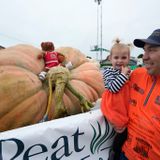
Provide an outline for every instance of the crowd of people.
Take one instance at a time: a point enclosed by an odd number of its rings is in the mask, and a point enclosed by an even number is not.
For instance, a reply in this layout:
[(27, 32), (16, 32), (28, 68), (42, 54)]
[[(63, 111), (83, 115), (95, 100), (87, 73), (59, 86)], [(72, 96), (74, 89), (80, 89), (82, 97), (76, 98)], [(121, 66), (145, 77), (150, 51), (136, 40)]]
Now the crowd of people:
[(101, 106), (101, 110), (103, 114), (108, 121), (113, 127), (117, 133), (117, 134), (113, 143), (113, 147), (110, 153), (109, 160), (160, 160), (160, 89), (159, 91), (160, 85), (160, 29), (155, 29), (148, 38), (144, 39), (134, 39), (133, 44), (137, 47), (144, 49), (143, 60), (144, 67), (139, 67), (131, 72), (128, 66), (130, 55), (130, 48), (128, 44), (124, 44), (117, 40), (115, 44), (112, 46), (111, 51), (109, 58), (112, 64), (112, 67), (106, 67), (103, 73), (104, 82), (105, 90), (102, 96)]

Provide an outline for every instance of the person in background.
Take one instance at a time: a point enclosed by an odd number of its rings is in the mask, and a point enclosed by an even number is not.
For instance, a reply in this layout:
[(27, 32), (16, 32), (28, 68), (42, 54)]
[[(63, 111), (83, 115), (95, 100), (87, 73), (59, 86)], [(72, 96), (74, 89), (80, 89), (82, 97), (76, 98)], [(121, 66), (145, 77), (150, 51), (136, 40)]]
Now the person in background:
[(142, 57), (143, 59), (143, 54), (139, 54), (137, 57), (137, 67), (142, 67), (143, 65), (143, 61)]
[[(106, 88), (105, 92), (104, 92), (102, 97), (101, 108), (102, 112), (106, 118), (113, 126), (117, 132), (118, 133), (115, 138), (113, 145), (113, 149), (111, 150), (109, 160), (118, 160), (119, 157), (121, 152), (121, 148), (123, 143), (127, 137), (127, 130), (124, 130), (125, 126), (121, 125), (122, 121), (126, 125), (128, 121), (128, 109), (124, 106), (119, 106), (119, 101), (118, 103), (119, 95), (121, 99), (121, 95), (117, 93), (123, 88), (125, 88), (123, 86), (127, 85), (129, 78), (130, 73), (131, 71), (129, 67), (128, 66), (130, 59), (130, 54), (131, 44), (127, 44), (121, 43), (119, 39), (116, 39), (114, 44), (111, 49), (111, 52), (109, 56), (109, 60), (111, 61), (112, 67), (108, 67), (104, 68), (103, 76), (105, 88)], [(112, 104), (112, 99), (115, 99), (113, 98), (117, 99), (117, 103), (116, 104)], [(123, 96), (126, 93), (124, 92)]]
[(4, 49), (6, 48), (0, 45), (0, 50)]
[[(129, 118), (127, 127), (128, 135), (127, 139), (123, 145), (122, 152), (120, 156), (120, 160), (160, 160), (160, 29), (155, 29), (147, 39), (135, 39), (133, 43), (137, 47), (142, 48), (144, 51), (143, 58), (143, 62), (144, 66), (136, 69), (132, 71), (130, 78), (129, 85), (130, 85), (129, 90), (129, 95), (126, 95), (124, 100), (128, 105), (128, 114)], [(123, 94), (121, 90), (118, 92)]]

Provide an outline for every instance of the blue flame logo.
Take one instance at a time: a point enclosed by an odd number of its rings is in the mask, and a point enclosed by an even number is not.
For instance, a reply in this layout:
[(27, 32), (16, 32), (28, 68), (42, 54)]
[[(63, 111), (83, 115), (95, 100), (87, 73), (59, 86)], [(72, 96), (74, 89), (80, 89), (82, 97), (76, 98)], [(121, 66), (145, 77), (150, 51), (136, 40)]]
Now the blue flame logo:
[(105, 118), (104, 117), (105, 121), (105, 131), (103, 134), (102, 131), (101, 127), (102, 127), (98, 121), (97, 122), (97, 127), (95, 127), (91, 124), (93, 131), (94, 132), (93, 137), (91, 141), (90, 148), (92, 154), (99, 153), (99, 151), (105, 150), (106, 149), (111, 148), (111, 144), (108, 146), (104, 148), (102, 147), (105, 142), (109, 140), (114, 138), (115, 134), (115, 133), (114, 129), (109, 126), (109, 124)]

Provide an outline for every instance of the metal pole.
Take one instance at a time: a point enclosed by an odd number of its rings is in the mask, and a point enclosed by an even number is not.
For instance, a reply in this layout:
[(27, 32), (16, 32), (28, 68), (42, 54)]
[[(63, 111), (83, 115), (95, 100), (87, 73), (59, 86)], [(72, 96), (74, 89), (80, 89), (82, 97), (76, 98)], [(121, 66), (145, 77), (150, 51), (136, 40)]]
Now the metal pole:
[[(97, 4), (97, 49), (99, 45), (99, 6)], [(98, 61), (98, 51), (96, 51), (96, 58)]]
[(102, 45), (103, 41), (102, 43), (102, 28), (103, 30), (102, 25), (102, 2), (101, 5), (101, 33), (100, 38), (101, 36), (100, 47), (101, 47), (100, 54), (100, 60), (102, 61), (103, 48), (102, 47), (103, 43)]
[[(96, 3), (97, 1), (97, 46), (99, 50), (98, 52), (97, 50), (97, 60), (98, 58), (98, 53), (100, 50), (100, 62), (102, 59), (102, 55), (103, 51), (102, 46), (102, 2), (101, 4), (102, 0), (95, 0)], [(99, 5), (101, 7), (100, 10), (101, 8), (101, 12), (99, 15)], [(100, 47), (99, 44), (99, 35), (100, 37)], [(99, 26), (100, 28), (100, 36), (99, 33)], [(100, 25), (99, 22), (99, 16), (100, 18)]]

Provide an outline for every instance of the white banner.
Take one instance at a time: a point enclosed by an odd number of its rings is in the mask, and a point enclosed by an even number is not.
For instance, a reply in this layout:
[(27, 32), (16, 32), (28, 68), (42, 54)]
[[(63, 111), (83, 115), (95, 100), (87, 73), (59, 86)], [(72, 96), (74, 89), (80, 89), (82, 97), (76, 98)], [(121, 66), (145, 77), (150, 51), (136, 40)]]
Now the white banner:
[(54, 120), (33, 125), (26, 127), (21, 128), (0, 133), (0, 160), (107, 160), (108, 156), (113, 140), (115, 133), (113, 129), (104, 118), (101, 113), (100, 109), (97, 109), (90, 112), (85, 113)]

